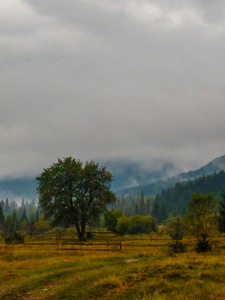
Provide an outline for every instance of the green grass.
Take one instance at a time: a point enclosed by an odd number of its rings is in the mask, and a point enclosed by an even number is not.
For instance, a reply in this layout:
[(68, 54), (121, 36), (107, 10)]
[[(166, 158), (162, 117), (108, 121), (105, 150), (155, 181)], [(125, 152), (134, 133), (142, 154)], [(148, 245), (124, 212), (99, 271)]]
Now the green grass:
[(55, 246), (45, 246), (41, 247), (21, 245), (1, 246), (0, 251), (0, 299), (77, 299), (81, 300), (90, 299), (214, 299), (224, 299), (225, 295), (225, 248), (215, 248), (212, 252), (201, 254), (195, 252), (190, 247), (186, 253), (170, 255), (165, 247), (154, 247), (146, 249), (140, 246), (148, 243), (139, 236), (131, 238), (135, 244), (140, 244), (138, 248), (128, 248), (121, 252), (87, 251), (57, 251)]

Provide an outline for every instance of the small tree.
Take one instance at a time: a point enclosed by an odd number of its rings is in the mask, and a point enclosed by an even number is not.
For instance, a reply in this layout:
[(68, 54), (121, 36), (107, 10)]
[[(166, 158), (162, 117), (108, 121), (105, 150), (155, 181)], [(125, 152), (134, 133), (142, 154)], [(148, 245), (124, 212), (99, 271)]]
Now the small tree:
[(210, 240), (213, 235), (217, 229), (217, 225), (216, 218), (214, 211), (215, 210), (216, 200), (213, 193), (206, 195), (198, 193), (194, 193), (188, 205), (188, 212), (186, 218), (188, 231), (192, 234), (197, 238), (197, 250), (203, 252), (211, 249), (211, 244)]
[(173, 217), (168, 219), (166, 225), (166, 230), (168, 234), (169, 234), (173, 241), (173, 242), (169, 244), (169, 246), (175, 253), (184, 252), (186, 247), (182, 240), (186, 232), (185, 224), (184, 223), (184, 219), (180, 216), (176, 216), (178, 217)]
[(58, 225), (62, 224), (68, 227), (75, 224), (79, 240), (85, 240), (86, 225), (90, 222), (99, 221), (100, 215), (106, 211), (107, 205), (112, 203), (116, 200), (116, 196), (110, 189), (110, 184), (112, 180), (112, 175), (104, 168), (106, 167), (99, 168), (99, 165), (92, 161), (87, 163), (83, 166), (83, 163), (71, 157), (57, 160), (59, 161), (43, 171), (41, 175), (37, 178), (38, 182), (39, 202), (48, 219), (49, 217), (54, 225)]
[(219, 202), (218, 213), (219, 211), (218, 220), (218, 225), (219, 229), (221, 232), (225, 232), (225, 192), (224, 190), (221, 194), (221, 200)]

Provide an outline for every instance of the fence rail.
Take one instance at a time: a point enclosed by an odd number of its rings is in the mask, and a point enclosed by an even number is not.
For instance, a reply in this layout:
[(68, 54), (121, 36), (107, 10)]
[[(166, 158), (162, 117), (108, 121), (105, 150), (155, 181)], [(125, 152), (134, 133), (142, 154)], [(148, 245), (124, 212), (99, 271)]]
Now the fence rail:
[[(16, 244), (19, 248), (24, 247), (25, 250), (30, 248), (34, 246), (34, 250), (44, 250), (48, 251), (52, 250), (75, 251), (73, 250), (80, 251), (127, 251), (125, 250), (134, 251), (140, 251), (142, 250), (147, 251), (153, 248), (159, 247), (161, 248), (166, 247), (169, 242), (172, 242), (172, 240), (168, 238), (163, 238), (141, 239), (128, 239), (121, 241), (111, 241), (105, 242), (101, 241), (91, 242), (80, 242), (73, 239), (64, 239), (56, 238), (54, 242), (53, 239), (51, 242), (45, 241), (40, 242), (34, 241), (28, 241), (23, 244)], [(217, 248), (225, 248), (225, 241), (224, 236), (218, 236), (212, 241), (212, 245), (213, 245)], [(186, 245), (191, 247), (195, 245), (194, 240), (188, 238), (183, 240)], [(1, 241), (0, 246), (1, 250), (2, 249), (9, 244), (2, 242)], [(140, 242), (143, 241), (143, 244)], [(145, 242), (148, 241), (148, 243)]]

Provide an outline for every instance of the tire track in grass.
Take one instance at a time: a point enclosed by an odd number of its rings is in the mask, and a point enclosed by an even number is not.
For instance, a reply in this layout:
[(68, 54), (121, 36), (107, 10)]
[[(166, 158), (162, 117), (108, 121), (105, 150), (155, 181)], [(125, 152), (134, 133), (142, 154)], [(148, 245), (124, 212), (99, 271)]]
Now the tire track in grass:
[[(108, 276), (109, 278), (115, 270), (113, 267), (106, 268), (108, 267), (100, 267), (96, 268), (87, 270), (83, 270), (75, 274), (72, 274), (54, 283), (55, 284), (50, 283), (50, 286), (46, 287), (46, 290), (44, 294), (40, 290), (35, 293), (29, 298), (24, 299), (58, 299), (56, 300), (65, 299), (72, 299), (76, 300), (89, 299), (96, 299), (95, 295), (102, 295), (106, 293), (108, 289), (107, 286), (101, 286), (101, 282), (104, 277), (107, 281)], [(118, 286), (115, 284), (110, 286), (110, 290), (111, 289)]]
[[(92, 286), (93, 292), (98, 293), (102, 291), (101, 284), (96, 286), (96, 282), (100, 281), (104, 278), (110, 277), (113, 273), (118, 272), (119, 269), (110, 261), (106, 260), (106, 262), (98, 261), (93, 261), (87, 266), (81, 266), (81, 265), (76, 268), (64, 270), (60, 272), (55, 273), (50, 273), (46, 274), (40, 278), (40, 276), (36, 278), (32, 278), (31, 281), (22, 283), (21, 286), (14, 287), (4, 295), (1, 299), (52, 299), (88, 299), (90, 295), (89, 287)], [(115, 283), (112, 284), (114, 285), (110, 284), (110, 289), (114, 288)], [(107, 285), (102, 289), (107, 292)]]
[(51, 285), (56, 285), (57, 287), (57, 282), (61, 279), (75, 273), (77, 274), (81, 273), (86, 272), (93, 269), (96, 270), (100, 268), (102, 268), (102, 266), (97, 264), (92, 265), (94, 266), (88, 266), (84, 268), (81, 266), (75, 266), (77, 267), (72, 266), (68, 268), (65, 269), (65, 267), (61, 265), (61, 270), (47, 271), (47, 273), (40, 275), (40, 274), (33, 276), (27, 280), (25, 280), (22, 282), (8, 286), (0, 291), (0, 298), (3, 299), (24, 299), (26, 296), (31, 297), (30, 292), (36, 290), (38, 291), (41, 287), (49, 285), (51, 282)]

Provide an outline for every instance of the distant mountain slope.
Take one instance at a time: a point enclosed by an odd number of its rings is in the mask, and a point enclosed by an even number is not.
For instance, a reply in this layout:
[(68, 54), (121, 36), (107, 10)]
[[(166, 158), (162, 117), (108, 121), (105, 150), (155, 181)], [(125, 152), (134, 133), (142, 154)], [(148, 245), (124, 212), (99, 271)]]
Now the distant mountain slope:
[(112, 174), (114, 179), (111, 186), (114, 191), (115, 191), (140, 185), (144, 185), (156, 182), (157, 181), (162, 180), (177, 173), (182, 170), (172, 163), (166, 160), (153, 160), (150, 162), (143, 163), (143, 161), (135, 161), (127, 159), (128, 160), (120, 159), (114, 159), (110, 161), (101, 162)]
[(19, 178), (15, 179), (9, 179), (1, 180), (0, 183), (0, 199), (3, 200), (6, 198), (8, 198), (11, 200), (18, 198), (30, 199), (37, 198), (37, 194), (36, 190), (37, 186), (37, 182), (36, 179), (30, 178)]
[[(102, 161), (101, 165), (105, 166), (113, 175), (114, 180), (111, 186), (114, 191), (119, 189), (136, 185), (140, 184), (144, 184), (158, 180), (169, 176), (172, 174), (176, 174), (178, 171), (177, 167), (173, 164), (169, 162), (164, 160), (158, 161), (153, 161), (147, 165), (142, 162), (135, 161), (129, 160), (122, 160), (115, 159), (108, 161)], [(10, 200), (14, 200), (17, 198), (23, 198), (28, 199), (37, 198), (36, 187), (37, 189), (37, 181), (33, 178), (25, 178), (11, 179), (9, 178), (4, 180), (0, 180), (0, 200), (2, 199), (9, 198)]]
[[(112, 173), (115, 180), (113, 183), (112, 187), (115, 192), (118, 188), (121, 190), (116, 193), (119, 195), (126, 195), (133, 194), (140, 195), (142, 190), (145, 195), (155, 195), (160, 193), (164, 189), (174, 186), (177, 182), (181, 182), (197, 178), (204, 175), (209, 175), (221, 170), (225, 170), (225, 155), (212, 161), (205, 166), (195, 171), (191, 171), (186, 173), (181, 173), (175, 176), (169, 177), (172, 174), (176, 174), (177, 167), (171, 163), (166, 161), (153, 161), (147, 168), (143, 163), (139, 165), (137, 162), (127, 161), (111, 161), (104, 164), (107, 168)], [(30, 199), (37, 198), (37, 194), (36, 190), (37, 186), (37, 181), (33, 178), (23, 178), (11, 179), (9, 178), (4, 180), (0, 180), (0, 201), (7, 197), (11, 200), (18, 198)], [(138, 186), (126, 189), (122, 189), (120, 188), (125, 186), (130, 186), (133, 184)]]
[(182, 214), (185, 212), (186, 206), (191, 197), (194, 192), (206, 194), (213, 192), (218, 197), (219, 193), (225, 189), (225, 171), (222, 170), (217, 173), (210, 175), (206, 175), (199, 177), (195, 179), (180, 183), (176, 183), (174, 187), (163, 190), (160, 194), (156, 195), (155, 199), (155, 203), (159, 205), (164, 202), (166, 207), (167, 211), (175, 215)]
[(185, 173), (181, 173), (177, 175), (170, 177), (164, 180), (160, 180), (146, 185), (142, 185), (130, 188), (117, 191), (117, 195), (120, 196), (124, 195), (133, 194), (140, 195), (142, 191), (143, 191), (145, 195), (154, 195), (158, 194), (164, 189), (175, 186), (176, 182), (183, 182), (197, 178), (203, 176), (208, 175), (219, 172), (221, 170), (225, 170), (225, 155), (215, 159), (199, 169), (192, 171), (187, 172)]

